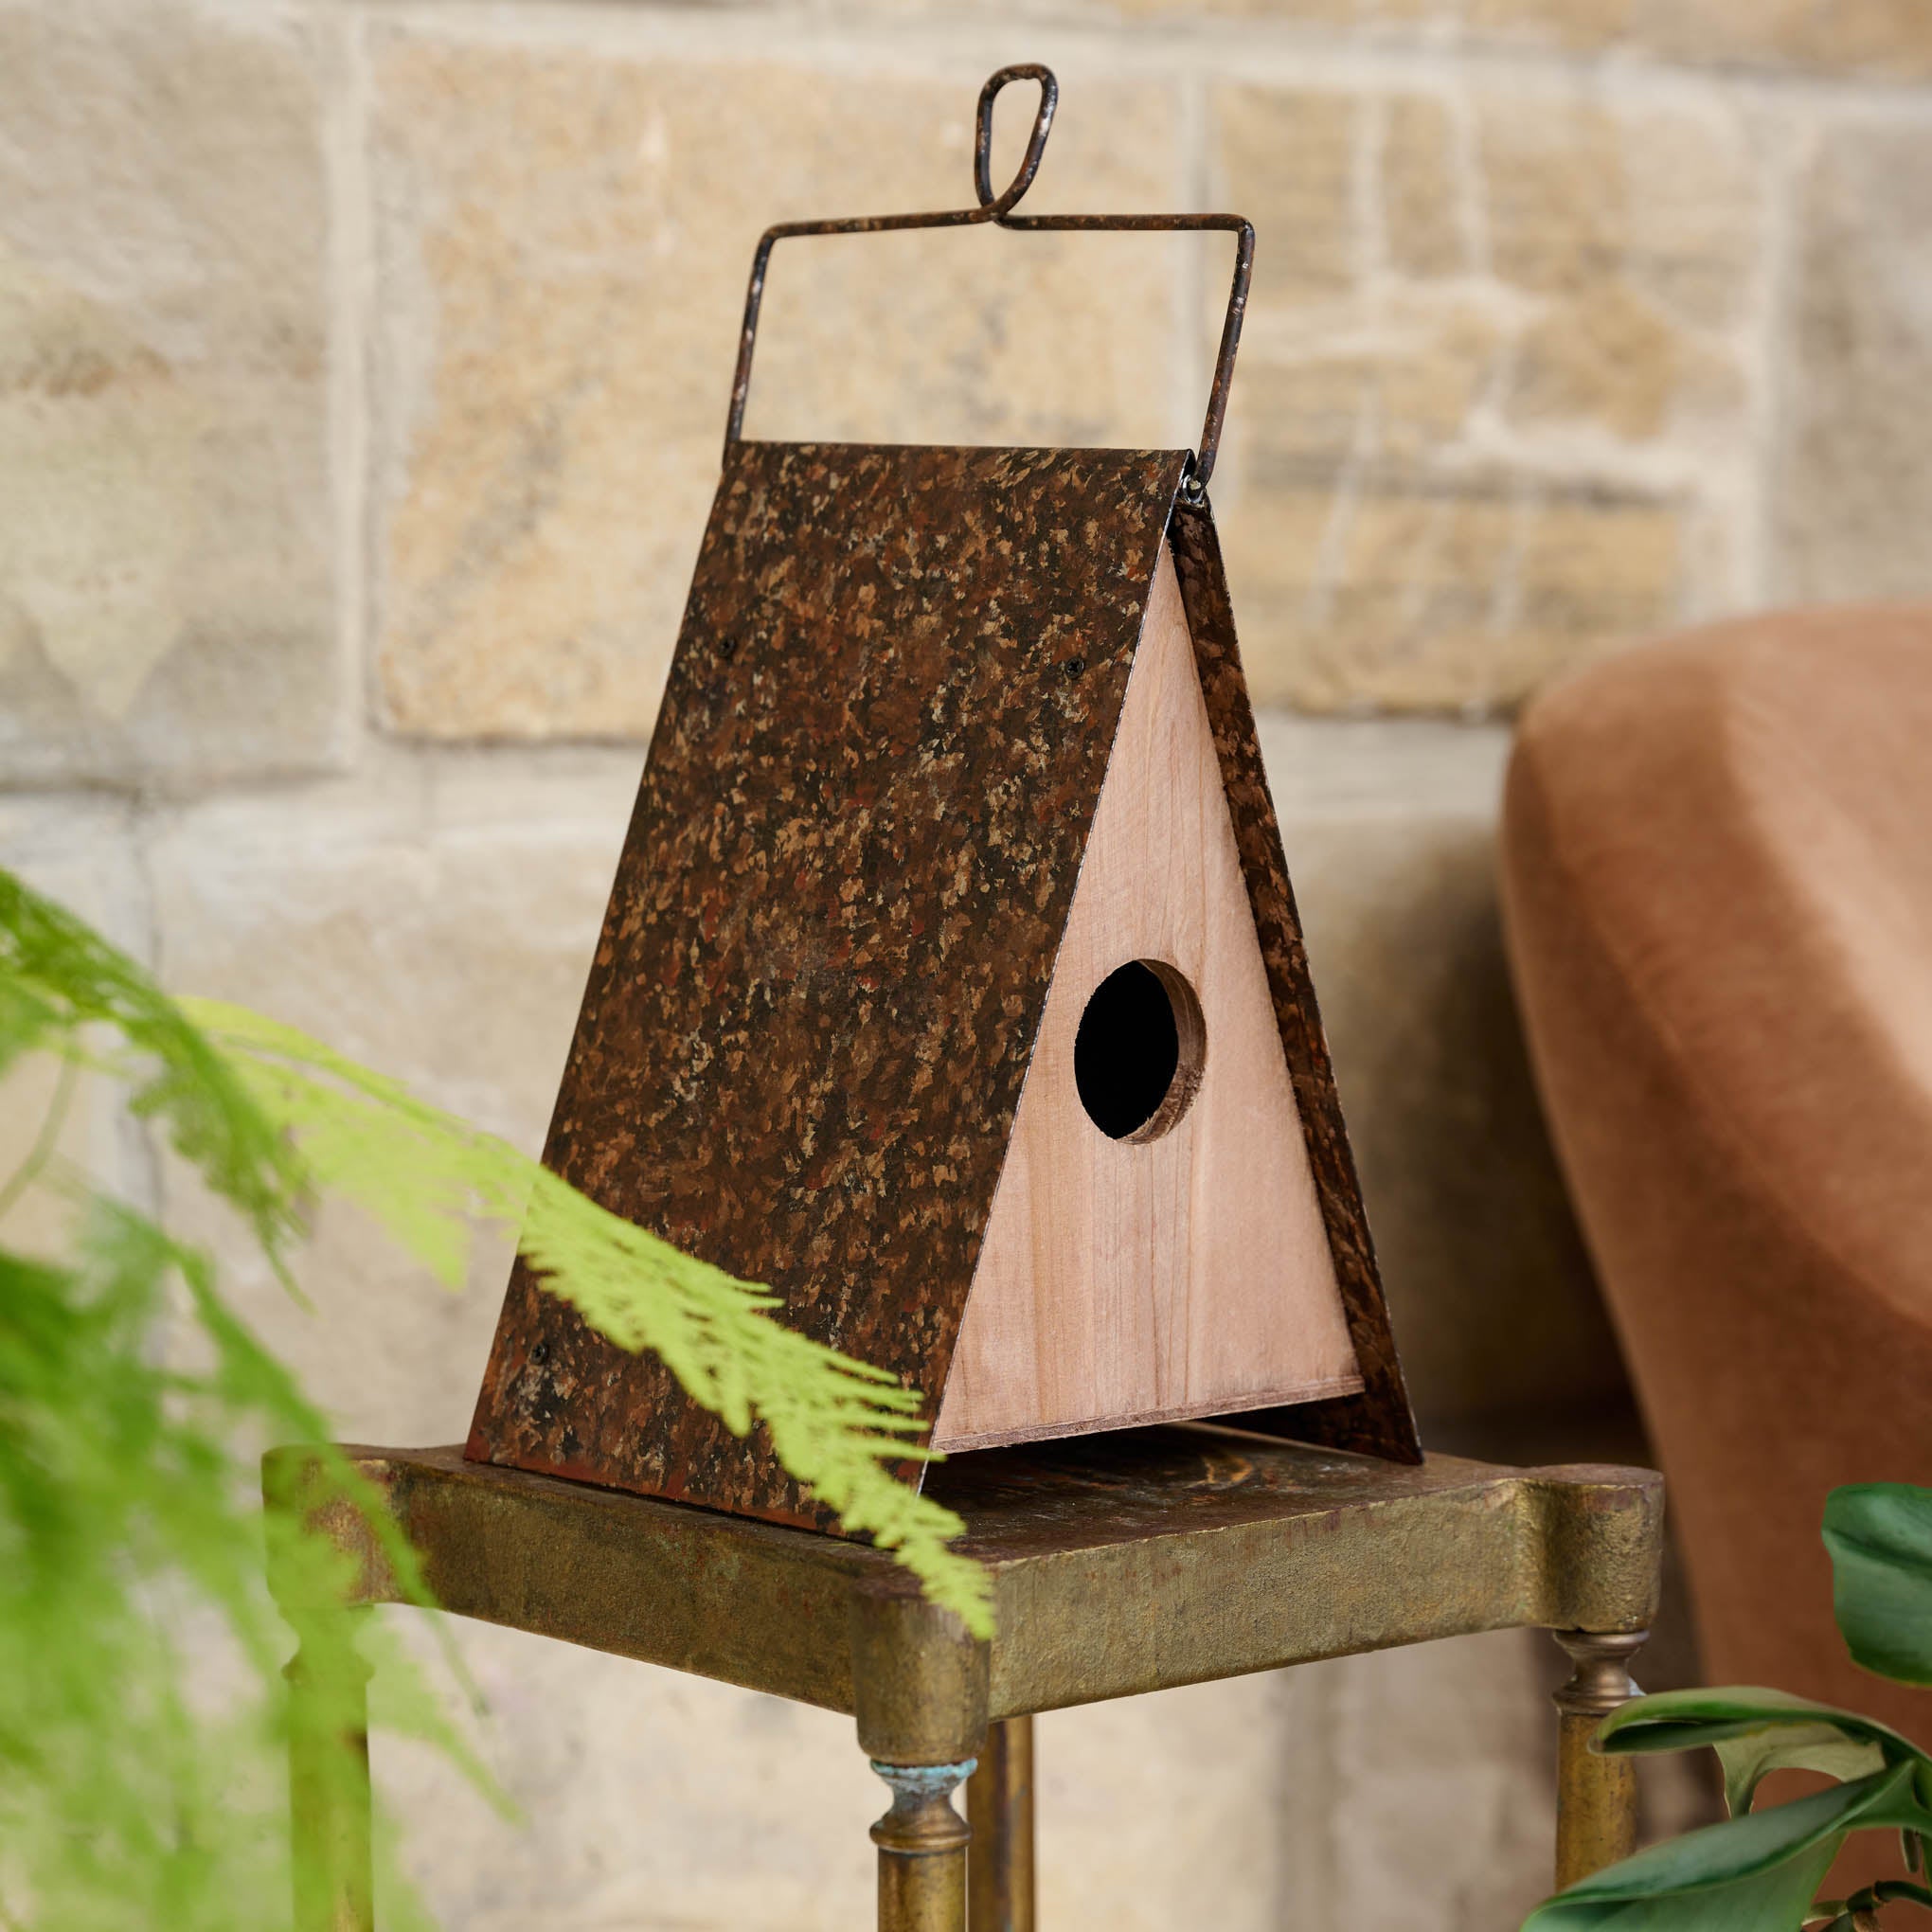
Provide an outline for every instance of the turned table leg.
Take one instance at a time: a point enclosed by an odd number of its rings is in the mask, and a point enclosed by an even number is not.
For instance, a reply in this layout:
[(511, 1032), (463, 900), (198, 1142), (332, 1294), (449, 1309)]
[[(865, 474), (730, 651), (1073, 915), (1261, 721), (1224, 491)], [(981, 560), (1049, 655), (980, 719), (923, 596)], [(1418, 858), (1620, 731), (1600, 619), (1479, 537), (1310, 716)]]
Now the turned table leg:
[(859, 1588), (852, 1597), (852, 1674), (858, 1739), (874, 1770), (893, 1791), (892, 1807), (870, 1830), (878, 1851), (878, 1932), (966, 1932), (967, 1849), (971, 1834), (967, 1821), (954, 1809), (953, 1793), (972, 1773), (986, 1738), (991, 1648), (969, 1634), (958, 1617), (895, 1584)]
[(1629, 1662), (1645, 1642), (1649, 1633), (1598, 1634), (1564, 1631), (1555, 1637), (1575, 1666), (1569, 1679), (1553, 1697), (1560, 1715), (1557, 1841), (1555, 1881), (1559, 1890), (1630, 1855), (1637, 1848), (1637, 1792), (1635, 1765), (1631, 1758), (1593, 1753), (1589, 1744), (1602, 1719), (1638, 1692), (1629, 1673)]
[(935, 1765), (896, 1765), (873, 1760), (870, 1765), (894, 1793), (890, 1809), (870, 1830), (878, 1849), (878, 1932), (966, 1932), (966, 1849), (971, 1835), (968, 1824), (954, 1808), (951, 1795), (975, 1768), (974, 1759)]
[(360, 1612), (336, 1612), (292, 1619), (299, 1638), (297, 1652), (287, 1667), (292, 1841), (295, 1932), (374, 1932), (367, 1687), (372, 1670), (354, 1646)]
[(972, 1834), (968, 1853), (968, 1932), (1035, 1932), (1033, 1762), (1033, 1719), (1023, 1716), (992, 1725), (966, 1792), (967, 1815)]

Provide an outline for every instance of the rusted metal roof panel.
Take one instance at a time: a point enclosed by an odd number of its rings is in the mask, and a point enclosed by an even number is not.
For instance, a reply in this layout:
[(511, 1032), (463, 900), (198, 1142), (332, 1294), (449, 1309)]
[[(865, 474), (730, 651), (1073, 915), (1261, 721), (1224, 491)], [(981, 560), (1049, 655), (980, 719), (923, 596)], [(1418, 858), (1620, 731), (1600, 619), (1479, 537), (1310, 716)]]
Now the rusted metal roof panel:
[[(948, 1368), (1187, 452), (738, 444), (726, 460), (546, 1149), (546, 1163), (606, 1207), (738, 1277), (771, 1284), (795, 1327), (938, 1397)], [(809, 1525), (827, 1520), (777, 1464), (760, 1431), (742, 1440), (688, 1400), (658, 1363), (617, 1351), (517, 1264), (469, 1440), (472, 1457)]]

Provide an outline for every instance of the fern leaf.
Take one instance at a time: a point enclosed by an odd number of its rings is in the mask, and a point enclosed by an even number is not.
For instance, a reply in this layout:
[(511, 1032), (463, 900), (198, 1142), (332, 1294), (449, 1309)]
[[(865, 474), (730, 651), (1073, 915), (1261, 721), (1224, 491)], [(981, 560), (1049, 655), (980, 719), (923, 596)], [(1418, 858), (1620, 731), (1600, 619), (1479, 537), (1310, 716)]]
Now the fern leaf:
[(319, 1185), (358, 1204), (447, 1282), (460, 1280), (472, 1218), (516, 1227), (522, 1251), (547, 1285), (619, 1348), (656, 1352), (690, 1395), (741, 1434), (761, 1422), (780, 1461), (852, 1530), (867, 1533), (920, 1578), (930, 1598), (957, 1612), (976, 1635), (991, 1635), (990, 1593), (983, 1570), (946, 1547), (964, 1528), (957, 1516), (897, 1480), (892, 1465), (932, 1455), (910, 1440), (921, 1432), (920, 1393), (784, 1326), (769, 1290), (740, 1281), (602, 1208), (503, 1140), (455, 1118), (294, 1029), (217, 1001), (184, 1000), (184, 1011), (217, 1046), (262, 1116), (287, 1130)]
[(304, 1175), (298, 1158), (282, 1135), (255, 1106), (220, 1054), (137, 964), (69, 912), (0, 868), (0, 1075), (23, 1053), (42, 1046), (79, 1053), (80, 1029), (92, 1026), (113, 1029), (140, 1067), (130, 1104), (134, 1115), (162, 1124), (171, 1143), (248, 1222), (264, 1250), (286, 1279), (284, 1251), (300, 1230)]

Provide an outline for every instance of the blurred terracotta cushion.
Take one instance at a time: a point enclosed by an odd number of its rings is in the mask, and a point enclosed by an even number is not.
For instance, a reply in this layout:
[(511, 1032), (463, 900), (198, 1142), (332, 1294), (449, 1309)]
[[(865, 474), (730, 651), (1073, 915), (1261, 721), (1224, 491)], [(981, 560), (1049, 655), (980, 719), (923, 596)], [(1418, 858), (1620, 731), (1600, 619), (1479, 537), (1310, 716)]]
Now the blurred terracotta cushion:
[(1867, 1676), (1848, 1662), (1834, 1628), (1819, 1520), (1828, 1489), (1846, 1480), (1932, 1480), (1932, 610), (1866, 609), (1759, 617), (1661, 642), (1598, 664), (1539, 698), (1525, 720), (1507, 788), (1503, 889), (1512, 962), (1551, 1126), (1667, 1476), (1711, 1682), (1762, 1682), (1877, 1714), (1932, 1739), (1932, 1697)]

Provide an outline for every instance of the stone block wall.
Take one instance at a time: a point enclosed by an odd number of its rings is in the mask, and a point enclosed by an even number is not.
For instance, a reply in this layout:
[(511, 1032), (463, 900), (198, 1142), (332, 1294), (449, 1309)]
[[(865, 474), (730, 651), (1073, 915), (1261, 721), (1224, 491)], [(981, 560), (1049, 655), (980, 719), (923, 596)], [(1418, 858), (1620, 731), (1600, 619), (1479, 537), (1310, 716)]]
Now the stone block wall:
[[(1064, 84), (1038, 206), (1242, 208), (1261, 228), (1256, 287), (1215, 494), (1274, 781), (1415, 1394), (1433, 1440), (1498, 1451), (1634, 1454), (1623, 1377), (1540, 1126), (1502, 967), (1489, 855), (1510, 712), (1539, 683), (1628, 637), (1756, 605), (1932, 592), (1932, 444), (1920, 426), (1932, 335), (1932, 12), (1919, 0), (0, 0), (0, 858), (58, 891), (185, 989), (237, 997), (307, 1026), (534, 1148), (539, 1142), (712, 487), (749, 251), (771, 219), (962, 202), (974, 92), (994, 64), (1044, 58)], [(1494, 1932), (1538, 1896), (1550, 1822), (1542, 1648), (1506, 1637), (1043, 1722), (1044, 1892), (1053, 1924)], [(450, 1928), (832, 1928), (865, 1923), (874, 1790), (842, 1725), (821, 1715), (479, 1629), (460, 1636), (491, 1703), (490, 1751), (529, 1816), (510, 1832), (403, 1751), (384, 1759), (427, 1891)], [(792, 244), (772, 275), (751, 433), (975, 441), (1192, 441), (1225, 290), (1225, 243), (973, 233)], [(291, 1307), (152, 1146), (81, 1116), (71, 1146), (223, 1251), (236, 1294), (356, 1438), (412, 1441), (462, 1434), (506, 1260), (481, 1256), (468, 1295), (443, 1298), (350, 1221), (324, 1212), (306, 1274), (318, 1314)], [(36, 1097), (9, 1091), (0, 1156), (32, 1136)]]

